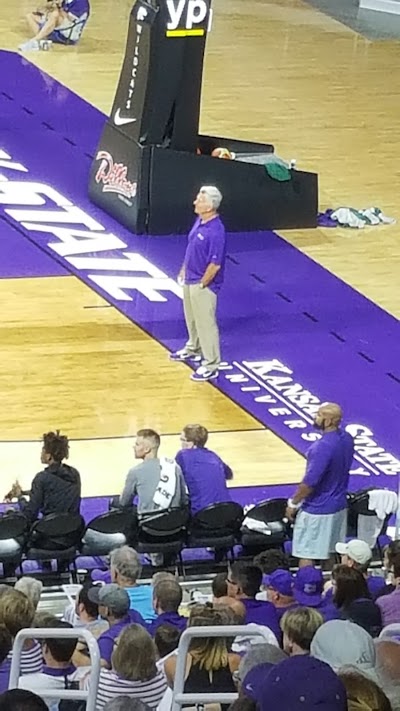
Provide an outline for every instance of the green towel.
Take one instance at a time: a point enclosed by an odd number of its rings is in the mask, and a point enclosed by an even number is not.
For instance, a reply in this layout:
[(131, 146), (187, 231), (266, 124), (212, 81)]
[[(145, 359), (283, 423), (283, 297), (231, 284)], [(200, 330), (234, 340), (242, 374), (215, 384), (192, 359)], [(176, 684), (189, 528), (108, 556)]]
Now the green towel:
[(284, 166), (281, 162), (276, 162), (270, 161), (266, 163), (265, 162), (264, 166), (268, 175), (273, 179), (282, 182), (291, 180), (291, 173), (290, 169)]

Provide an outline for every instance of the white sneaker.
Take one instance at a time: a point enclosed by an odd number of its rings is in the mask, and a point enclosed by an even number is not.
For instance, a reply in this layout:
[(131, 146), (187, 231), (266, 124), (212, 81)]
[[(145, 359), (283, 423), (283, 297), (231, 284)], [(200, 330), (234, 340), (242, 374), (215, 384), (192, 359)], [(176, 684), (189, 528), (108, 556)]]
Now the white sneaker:
[(201, 356), (187, 351), (184, 348), (169, 354), (169, 359), (175, 361), (187, 361), (195, 363), (201, 361)]
[(200, 366), (195, 372), (190, 375), (191, 379), (196, 382), (204, 382), (218, 378), (218, 370), (214, 371), (210, 371), (204, 366)]
[(36, 40), (32, 39), (22, 44), (18, 47), (18, 50), (23, 52), (28, 51), (39, 51), (40, 49), (40, 42)]

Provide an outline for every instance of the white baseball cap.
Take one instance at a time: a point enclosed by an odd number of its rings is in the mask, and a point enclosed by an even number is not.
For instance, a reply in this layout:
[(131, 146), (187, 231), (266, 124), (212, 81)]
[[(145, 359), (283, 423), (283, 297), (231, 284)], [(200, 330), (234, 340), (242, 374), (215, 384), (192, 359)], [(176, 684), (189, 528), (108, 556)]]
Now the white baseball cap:
[(369, 545), (365, 541), (358, 539), (354, 539), (346, 543), (336, 543), (335, 551), (341, 555), (346, 555), (360, 565), (366, 565), (372, 558), (372, 551)]

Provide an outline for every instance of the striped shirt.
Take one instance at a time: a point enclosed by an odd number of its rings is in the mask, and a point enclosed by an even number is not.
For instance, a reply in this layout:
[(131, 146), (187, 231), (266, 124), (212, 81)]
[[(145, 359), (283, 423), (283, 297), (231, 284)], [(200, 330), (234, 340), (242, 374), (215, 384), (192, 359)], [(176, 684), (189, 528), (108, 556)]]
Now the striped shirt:
[[(157, 708), (167, 688), (167, 682), (163, 673), (158, 671), (153, 679), (146, 681), (132, 681), (121, 678), (113, 671), (101, 669), (96, 704), (96, 711), (102, 710), (106, 703), (116, 697), (121, 696), (127, 696), (131, 698), (136, 698), (153, 709)], [(83, 682), (83, 689), (88, 691), (90, 682), (89, 675)]]
[[(43, 664), (42, 648), (38, 641), (34, 641), (32, 646), (30, 648), (22, 650), (20, 661), (20, 674), (22, 675), (33, 674), (42, 672)], [(12, 660), (12, 650), (6, 659)]]

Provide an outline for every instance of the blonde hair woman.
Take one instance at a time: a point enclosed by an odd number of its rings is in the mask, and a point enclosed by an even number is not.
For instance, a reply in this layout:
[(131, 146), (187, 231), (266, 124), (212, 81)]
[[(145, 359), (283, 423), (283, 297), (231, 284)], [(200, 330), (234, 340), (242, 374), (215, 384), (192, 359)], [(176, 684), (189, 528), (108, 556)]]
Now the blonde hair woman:
[[(133, 624), (124, 628), (116, 643), (111, 660), (112, 670), (101, 669), (96, 705), (97, 711), (103, 708), (107, 702), (118, 696), (125, 696), (138, 699), (153, 709), (158, 706), (167, 688), (167, 683), (163, 673), (157, 670), (156, 663), (156, 651), (154, 643), (148, 632), (141, 625)], [(87, 676), (81, 684), (85, 690), (89, 690), (90, 680)]]
[(324, 622), (322, 615), (316, 609), (305, 607), (300, 607), (292, 610), (288, 610), (283, 616), (281, 622), (281, 627), (283, 634), (283, 647), (285, 652), (291, 656), (301, 654), (309, 654), (311, 643), (317, 630)]
[[(228, 693), (237, 691), (232, 676), (239, 668), (240, 656), (229, 651), (230, 640), (222, 636), (218, 637), (195, 638), (190, 642), (186, 663), (186, 669), (184, 693)], [(193, 627), (223, 625), (227, 624), (227, 617), (223, 610), (215, 609), (210, 603), (204, 605), (197, 605), (193, 607), (190, 614), (188, 626)], [(165, 671), (169, 685), (173, 687), (178, 657), (174, 656), (165, 661)]]

